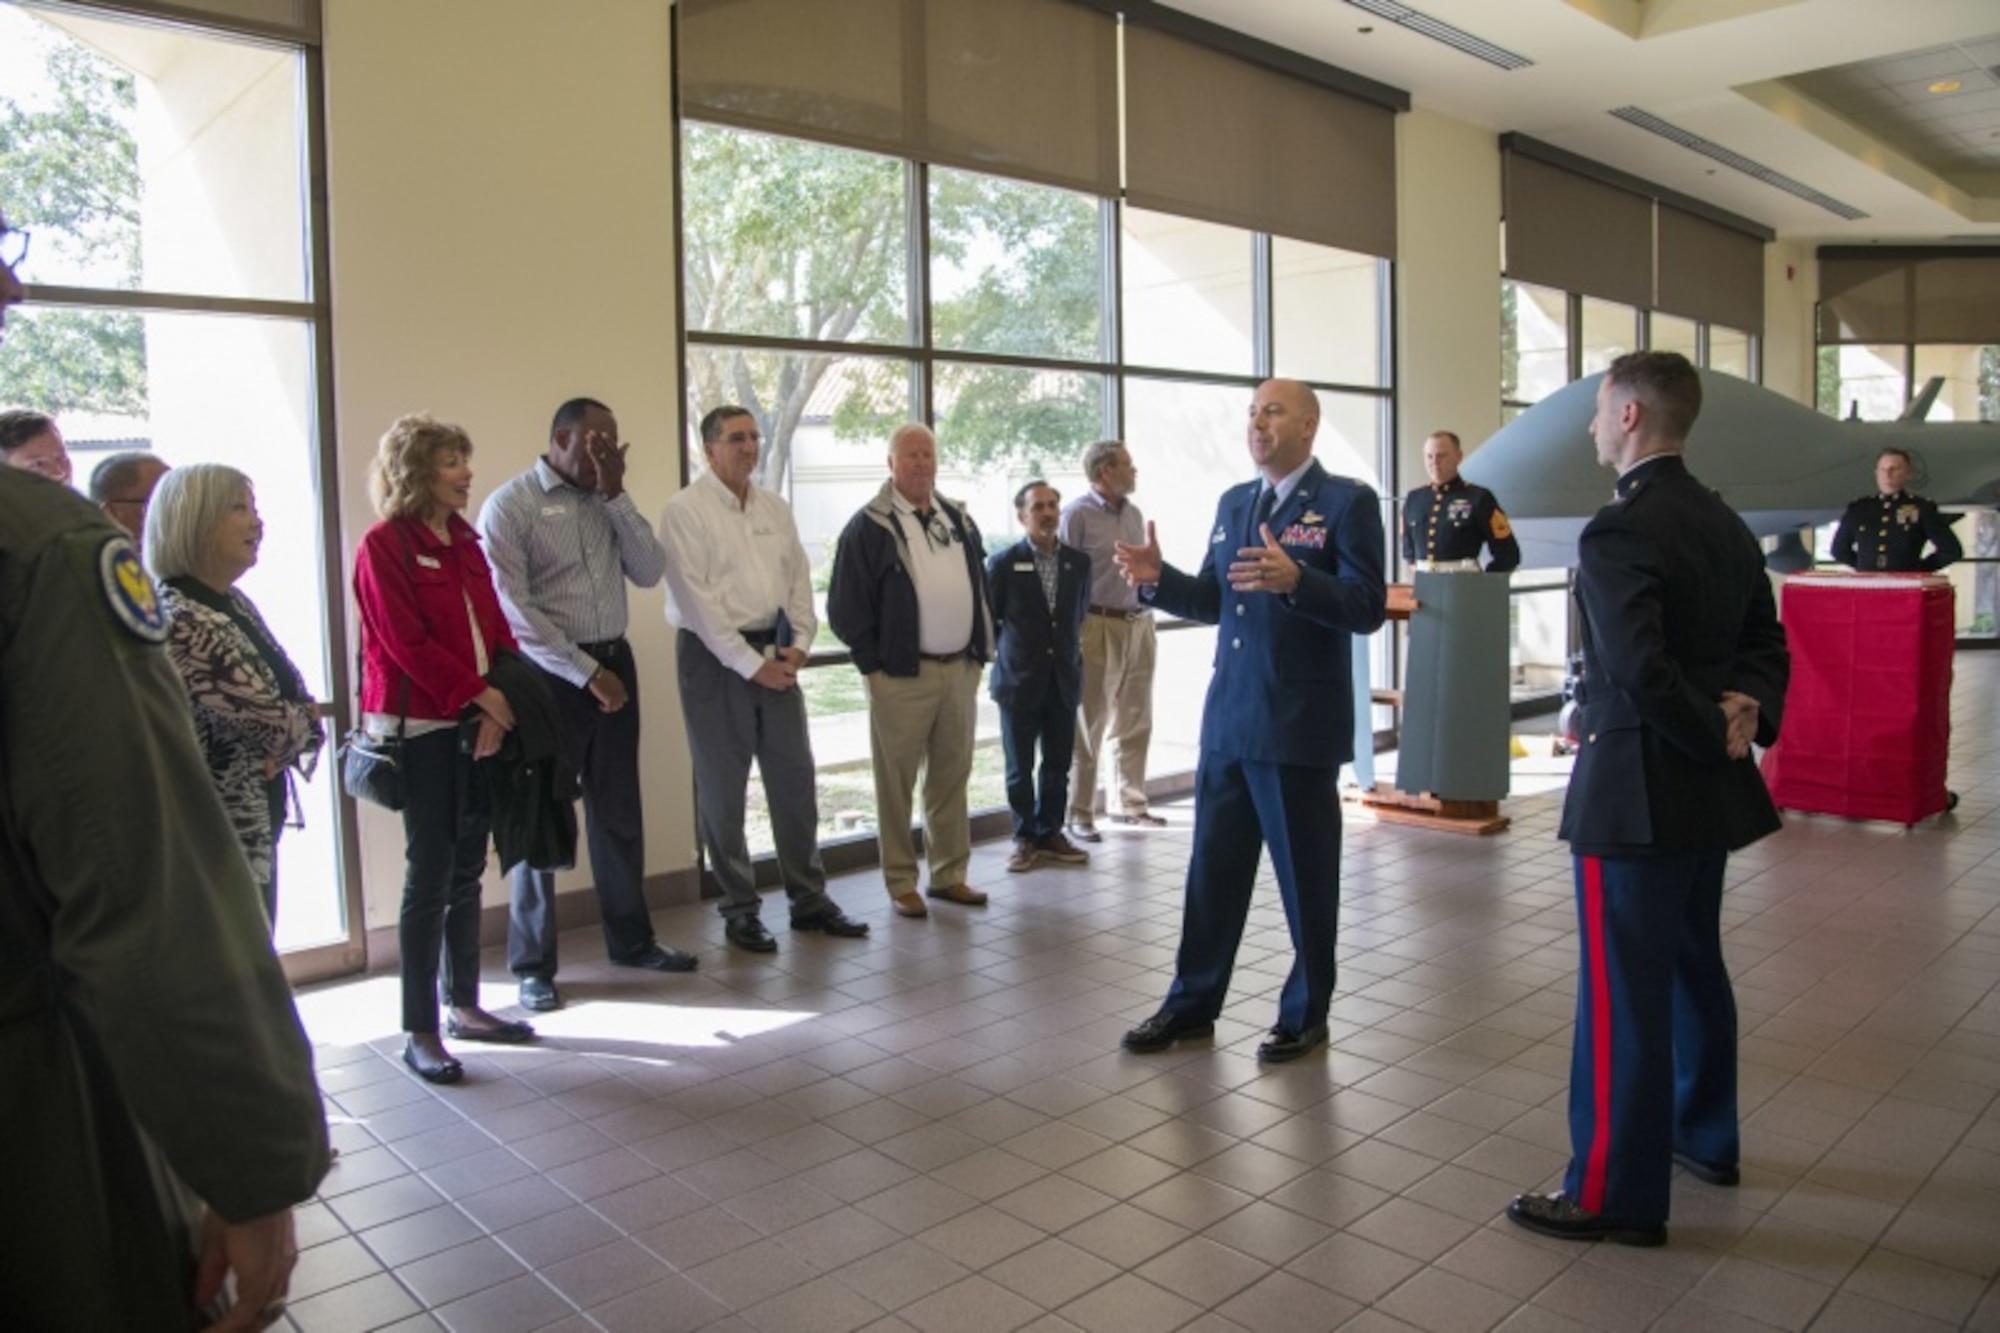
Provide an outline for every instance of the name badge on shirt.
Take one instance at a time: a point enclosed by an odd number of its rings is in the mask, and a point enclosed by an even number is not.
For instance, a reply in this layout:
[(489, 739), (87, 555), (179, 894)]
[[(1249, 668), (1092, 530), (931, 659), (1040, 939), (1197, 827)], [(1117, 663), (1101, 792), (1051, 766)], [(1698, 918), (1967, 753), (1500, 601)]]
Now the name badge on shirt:
[(1035, 572), (1035, 564), (1031, 561), (1023, 561), (1014, 563), (1013, 568), (1016, 572)]
[(546, 505), (541, 508), (541, 516), (546, 518), (566, 516), (569, 511), (566, 505), (557, 504), (553, 505)]
[(441, 562), (435, 558), (422, 554), (415, 554), (414, 559), (415, 563), (423, 567), (434, 569), (441, 569)]

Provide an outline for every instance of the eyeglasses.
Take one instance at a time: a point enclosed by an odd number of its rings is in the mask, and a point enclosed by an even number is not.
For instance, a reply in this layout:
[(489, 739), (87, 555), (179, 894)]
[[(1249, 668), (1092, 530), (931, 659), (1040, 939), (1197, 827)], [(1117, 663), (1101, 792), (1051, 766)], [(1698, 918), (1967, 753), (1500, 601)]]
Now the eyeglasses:
[(0, 263), (11, 269), (17, 270), (24, 263), (29, 250), (30, 232), (22, 229), (8, 229), (0, 232)]

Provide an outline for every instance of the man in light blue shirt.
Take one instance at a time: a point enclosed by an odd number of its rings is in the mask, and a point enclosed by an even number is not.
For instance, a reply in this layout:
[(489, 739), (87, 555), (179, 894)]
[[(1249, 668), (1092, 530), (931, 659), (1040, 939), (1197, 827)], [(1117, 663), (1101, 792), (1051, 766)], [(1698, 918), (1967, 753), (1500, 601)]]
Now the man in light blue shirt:
[[(658, 585), (666, 568), (666, 553), (623, 487), (627, 452), (611, 410), (593, 399), (565, 401), (555, 414), (547, 452), (530, 470), (508, 481), (485, 502), (479, 521), (501, 602), (523, 654), (544, 673), (563, 717), (565, 757), (581, 778), (591, 865), (610, 959), (614, 964), (664, 972), (692, 971), (696, 957), (656, 942), (644, 893), (643, 817), (638, 774), (639, 711), (636, 668), (625, 634), (628, 620), (626, 582), (649, 588)], [(554, 875), (521, 864), (513, 871), (508, 954), (524, 1008), (543, 1011), (559, 1008)]]

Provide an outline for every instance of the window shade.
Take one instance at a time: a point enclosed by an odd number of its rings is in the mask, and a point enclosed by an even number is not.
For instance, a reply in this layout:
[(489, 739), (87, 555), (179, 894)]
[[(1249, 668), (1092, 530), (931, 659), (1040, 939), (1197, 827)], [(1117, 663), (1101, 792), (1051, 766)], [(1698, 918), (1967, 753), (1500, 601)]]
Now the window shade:
[(1861, 255), (1822, 249), (1819, 258), (1818, 340), (1823, 343), (1901, 343), (2000, 344), (2000, 251), (1891, 250), (1872, 248)]
[(1658, 309), (1691, 318), (1752, 332), (1762, 330), (1764, 311), (1764, 243), (1759, 239), (1663, 204), (1657, 214)]
[(1127, 199), (1133, 206), (1282, 235), (1386, 258), (1396, 254), (1394, 111), (1166, 33), (1128, 23), (1125, 32)]
[(1110, 16), (1057, 0), (681, 0), (680, 85), (683, 112), (693, 118), (1110, 195), (1118, 192), (1116, 26)]
[(1653, 304), (1652, 200), (1512, 151), (1504, 155), (1505, 273), (1512, 279), (1646, 308)]

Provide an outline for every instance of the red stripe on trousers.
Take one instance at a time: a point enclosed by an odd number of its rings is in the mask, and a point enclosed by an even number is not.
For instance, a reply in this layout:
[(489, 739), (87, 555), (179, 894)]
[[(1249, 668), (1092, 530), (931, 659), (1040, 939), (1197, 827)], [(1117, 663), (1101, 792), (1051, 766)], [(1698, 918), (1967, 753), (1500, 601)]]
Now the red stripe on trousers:
[(1578, 1205), (1588, 1212), (1602, 1212), (1610, 1147), (1612, 1109), (1611, 1016), (1603, 916), (1604, 911), (1602, 865), (1598, 856), (1584, 857), (1584, 923), (1589, 972), (1591, 1027), (1593, 1130), (1584, 1168)]

